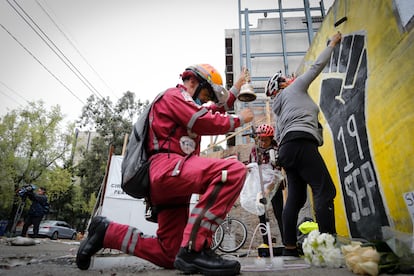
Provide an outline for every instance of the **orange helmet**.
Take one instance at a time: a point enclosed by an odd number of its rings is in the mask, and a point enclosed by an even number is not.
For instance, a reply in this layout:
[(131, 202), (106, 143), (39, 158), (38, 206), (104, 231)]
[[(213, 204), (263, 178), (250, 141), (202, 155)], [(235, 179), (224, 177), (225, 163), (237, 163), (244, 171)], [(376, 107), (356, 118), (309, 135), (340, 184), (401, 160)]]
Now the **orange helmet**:
[(190, 70), (194, 72), (199, 77), (203, 79), (211, 84), (222, 85), (223, 83), (221, 75), (218, 72), (214, 67), (208, 64), (197, 64), (190, 66), (185, 70)]
[(256, 129), (256, 133), (258, 137), (273, 137), (274, 135), (274, 127), (268, 124), (261, 124), (263, 125), (259, 125)]
[(217, 70), (212, 66), (208, 64), (197, 64), (189, 66), (185, 69), (191, 71), (199, 78), (200, 78), (201, 82), (206, 81), (211, 87), (213, 93), (216, 99), (215, 100), (217, 103), (222, 104), (226, 103), (229, 95), (227, 90), (223, 86), (223, 81), (221, 76)]

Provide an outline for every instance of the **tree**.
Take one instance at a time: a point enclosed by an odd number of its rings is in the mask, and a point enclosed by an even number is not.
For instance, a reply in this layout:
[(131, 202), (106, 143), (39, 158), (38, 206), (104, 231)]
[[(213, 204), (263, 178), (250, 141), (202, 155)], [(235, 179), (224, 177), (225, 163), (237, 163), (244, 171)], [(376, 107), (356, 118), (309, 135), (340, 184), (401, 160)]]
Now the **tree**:
[[(72, 136), (71, 132), (62, 132), (60, 128), (60, 124), (63, 118), (59, 106), (52, 107), (50, 111), (46, 110), (42, 101), (29, 103), (28, 106), (21, 109), (13, 110), (0, 119), (0, 201), (3, 212), (13, 206), (8, 219), (14, 217), (20, 198), (14, 193), (25, 184), (37, 184), (43, 174), (56, 168), (64, 164), (69, 156)], [(52, 185), (53, 187), (54, 183), (41, 183), (42, 186)]]
[(105, 172), (108, 156), (108, 148), (107, 144), (102, 137), (95, 137), (92, 142), (92, 146), (90, 150), (83, 153), (83, 158), (77, 167), (77, 173), (81, 178), (80, 185), (84, 193), (85, 199), (89, 198), (92, 193), (98, 194), (99, 189), (104, 178)]
[(77, 167), (77, 174), (81, 179), (81, 186), (83, 190), (83, 195), (85, 199), (89, 199), (94, 193), (97, 196), (104, 178), (110, 148), (114, 147), (114, 154), (121, 154), (124, 142), (125, 135), (130, 134), (134, 120), (139, 116), (148, 104), (148, 101), (144, 102), (135, 99), (135, 93), (128, 91), (117, 101), (115, 105), (107, 98), (97, 98), (92, 94), (87, 100), (87, 104), (83, 107), (81, 117), (79, 122), (83, 128), (94, 129), (100, 135), (92, 140), (92, 147), (87, 151), (83, 151), (83, 158)]
[(148, 102), (135, 101), (135, 95), (133, 92), (127, 91), (118, 101), (114, 107), (109, 98), (98, 99), (92, 94), (87, 100), (87, 104), (83, 107), (80, 122), (82, 127), (88, 127), (96, 130), (100, 137), (104, 139), (106, 146), (113, 145), (115, 148), (115, 154), (121, 154), (122, 147), (125, 134), (130, 133), (133, 120), (137, 118), (148, 104)]

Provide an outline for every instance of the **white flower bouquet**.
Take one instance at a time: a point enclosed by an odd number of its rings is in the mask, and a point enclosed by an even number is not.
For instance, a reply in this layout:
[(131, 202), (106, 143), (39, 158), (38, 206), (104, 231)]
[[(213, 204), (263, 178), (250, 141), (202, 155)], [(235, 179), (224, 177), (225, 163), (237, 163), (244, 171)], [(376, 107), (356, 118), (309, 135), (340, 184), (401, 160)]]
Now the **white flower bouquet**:
[(384, 240), (371, 241), (355, 241), (344, 239), (340, 237), (335, 237), (329, 234), (321, 233), (317, 230), (311, 231), (304, 241), (302, 247), (306, 262), (314, 266), (336, 268), (346, 265), (347, 269), (356, 274), (365, 275), (376, 276), (384, 272), (393, 274), (401, 272), (411, 274), (414, 272), (414, 249), (410, 249), (410, 245), (414, 243), (414, 237), (407, 238), (400, 233), (391, 230), (384, 226), (383, 232)]
[(330, 234), (325, 233), (321, 233), (317, 230), (312, 230), (309, 234), (305, 239), (302, 246), (303, 251), (306, 263), (316, 266), (321, 267), (339, 268), (343, 265), (344, 261), (340, 248), (337, 246), (336, 242), (335, 237)]

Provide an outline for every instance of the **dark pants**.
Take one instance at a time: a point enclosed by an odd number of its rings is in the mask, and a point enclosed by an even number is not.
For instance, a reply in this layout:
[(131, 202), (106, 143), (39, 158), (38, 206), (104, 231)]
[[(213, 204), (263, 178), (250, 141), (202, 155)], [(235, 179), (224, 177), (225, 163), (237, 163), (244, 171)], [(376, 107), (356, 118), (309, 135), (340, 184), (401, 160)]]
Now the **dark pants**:
[[(283, 238), (283, 223), (282, 219), (283, 205), (283, 189), (280, 187), (275, 194), (271, 200), (271, 202), (274, 214), (277, 221), (281, 237)], [(265, 231), (260, 228), (263, 239), (263, 243), (269, 245), (268, 236)], [(266, 213), (258, 217), (260, 222), (261, 223), (266, 225)]]
[(33, 225), (33, 231), (34, 237), (38, 237), (39, 230), (39, 226), (42, 219), (42, 216), (38, 217), (40, 216), (32, 217), (34, 216), (28, 216), (27, 218), (26, 216), (25, 222), (22, 229), (21, 236), (26, 236), (28, 228), (32, 225)]
[(319, 231), (323, 233), (336, 233), (333, 201), (336, 194), (336, 189), (323, 159), (319, 152), (316, 144), (309, 140), (302, 139), (290, 141), (280, 146), (279, 153), (279, 158), (281, 166), (285, 169), (287, 176), (288, 194), (286, 203), (283, 212), (284, 240), (284, 245), (295, 246), (297, 241), (297, 224), (299, 211), (305, 204), (307, 197), (307, 183), (311, 187), (313, 198), (313, 204), (317, 223), (319, 227)]

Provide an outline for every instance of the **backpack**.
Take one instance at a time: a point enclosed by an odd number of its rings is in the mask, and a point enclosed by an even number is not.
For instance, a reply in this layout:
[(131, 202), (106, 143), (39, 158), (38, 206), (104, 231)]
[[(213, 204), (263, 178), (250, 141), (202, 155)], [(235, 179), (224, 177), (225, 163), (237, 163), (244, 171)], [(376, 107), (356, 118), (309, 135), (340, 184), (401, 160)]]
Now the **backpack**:
[(133, 197), (140, 199), (149, 197), (150, 184), (149, 173), (149, 165), (150, 167), (149, 154), (146, 148), (147, 146), (148, 132), (150, 128), (149, 119), (151, 108), (155, 102), (156, 102), (163, 96), (164, 92), (160, 92), (151, 104), (145, 108), (135, 123), (129, 137), (121, 167), (121, 173), (122, 177), (121, 186), (124, 192)]

